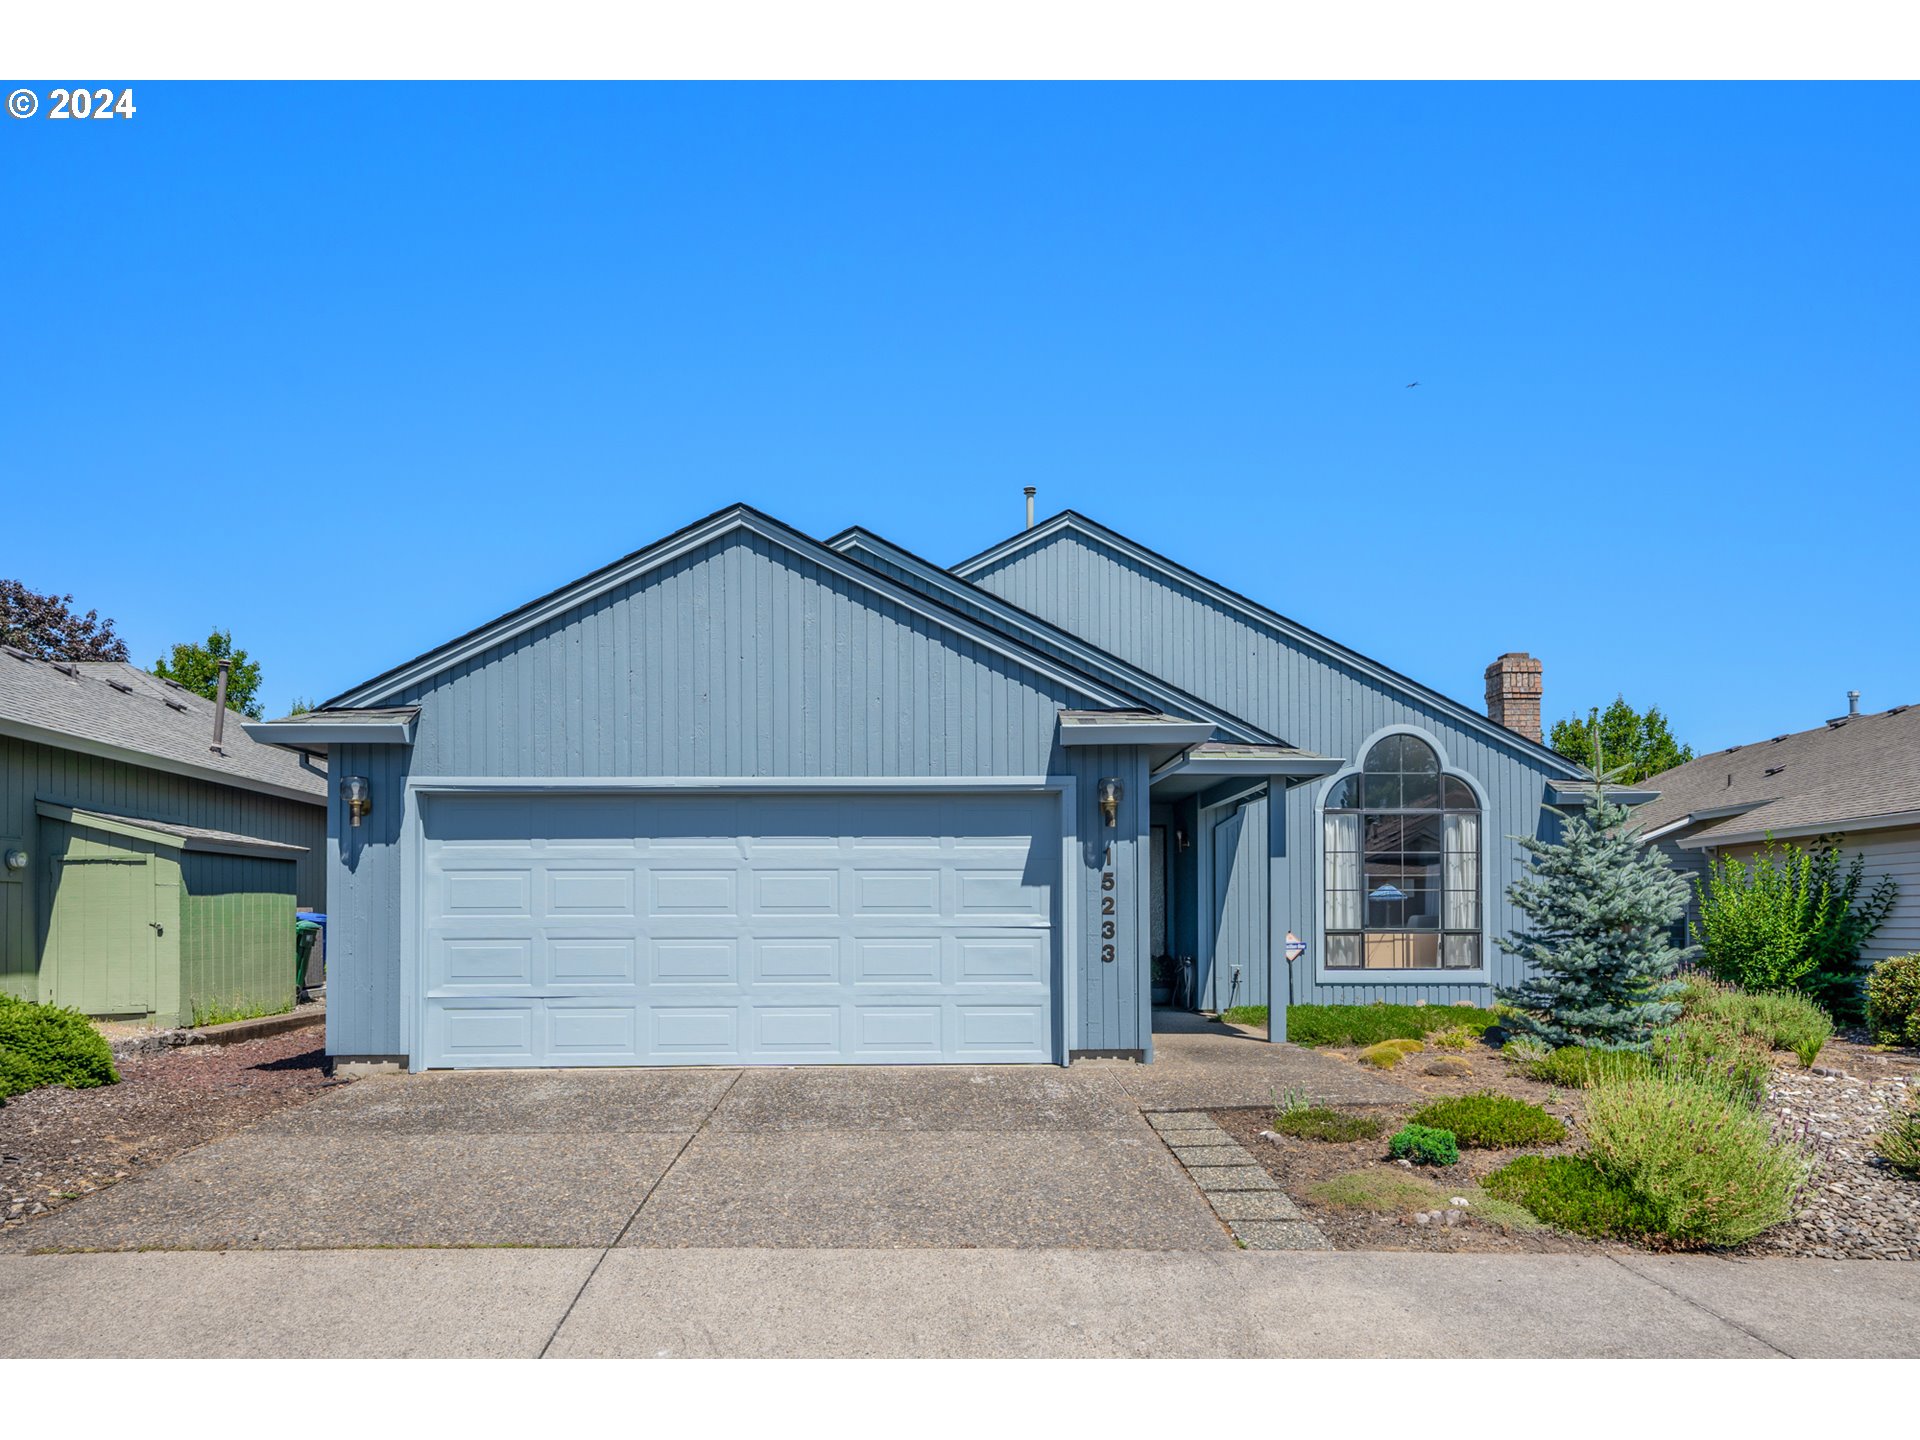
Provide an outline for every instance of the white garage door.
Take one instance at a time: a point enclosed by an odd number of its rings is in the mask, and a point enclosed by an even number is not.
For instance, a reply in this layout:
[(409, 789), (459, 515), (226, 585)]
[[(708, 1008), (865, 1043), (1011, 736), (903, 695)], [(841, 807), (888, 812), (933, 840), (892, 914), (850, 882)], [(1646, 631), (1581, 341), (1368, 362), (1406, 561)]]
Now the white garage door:
[(1054, 908), (1060, 855), (1057, 797), (1045, 794), (887, 796), (428, 796), (424, 802), (424, 1056), (431, 1067), (848, 1063), (1047, 1062), (1056, 1057)]

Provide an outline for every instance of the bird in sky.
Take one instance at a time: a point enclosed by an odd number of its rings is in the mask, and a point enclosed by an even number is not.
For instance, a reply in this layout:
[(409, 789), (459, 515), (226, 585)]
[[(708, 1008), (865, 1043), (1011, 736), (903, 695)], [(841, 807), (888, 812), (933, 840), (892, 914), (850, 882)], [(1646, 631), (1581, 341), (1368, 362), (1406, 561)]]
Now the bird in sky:
[(1408, 384), (1403, 388), (1417, 388), (1421, 382), (1415, 381)]

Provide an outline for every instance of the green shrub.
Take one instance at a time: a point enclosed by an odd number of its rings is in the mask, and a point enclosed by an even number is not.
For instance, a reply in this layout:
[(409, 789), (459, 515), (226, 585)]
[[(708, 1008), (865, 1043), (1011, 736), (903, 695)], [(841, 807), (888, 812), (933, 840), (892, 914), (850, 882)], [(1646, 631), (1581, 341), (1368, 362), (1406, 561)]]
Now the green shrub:
[(1451, 1132), (1459, 1144), (1470, 1148), (1501, 1148), (1558, 1143), (1566, 1138), (1566, 1125), (1537, 1105), (1488, 1091), (1434, 1101), (1410, 1117), (1410, 1124)]
[(1607, 1078), (1651, 1072), (1654, 1063), (1648, 1055), (1633, 1051), (1601, 1050), (1569, 1045), (1552, 1051), (1542, 1058), (1526, 1063), (1526, 1073), (1535, 1080), (1567, 1088), (1585, 1088)]
[(1420, 1006), (1380, 1004), (1363, 1005), (1291, 1005), (1286, 1012), (1286, 1037), (1289, 1042), (1307, 1047), (1364, 1046), (1390, 1039), (1422, 1039), (1432, 1032), (1464, 1027), (1478, 1034), (1498, 1024), (1500, 1018), (1494, 1011), (1465, 1006)]
[(1272, 1125), (1276, 1132), (1299, 1138), (1334, 1143), (1347, 1143), (1359, 1140), (1377, 1138), (1384, 1127), (1382, 1121), (1376, 1117), (1353, 1114), (1325, 1107), (1311, 1107), (1277, 1112)]
[(1804, 1067), (1812, 1064), (1834, 1030), (1829, 1014), (1810, 998), (1790, 992), (1752, 993), (1722, 985), (1702, 975), (1689, 978), (1682, 1003), (1687, 1016), (1706, 1016), (1765, 1042), (1770, 1048), (1793, 1052)]
[(1432, 1036), (1431, 1041), (1435, 1045), (1448, 1050), (1464, 1051), (1479, 1043), (1484, 1032), (1468, 1025), (1454, 1025)]
[(1553, 1052), (1548, 1046), (1531, 1036), (1521, 1035), (1507, 1041), (1501, 1048), (1502, 1056), (1524, 1067), (1529, 1067), (1547, 1059)]
[(1920, 1108), (1916, 1108), (1897, 1118), (1890, 1127), (1876, 1138), (1874, 1148), (1895, 1170), (1911, 1179), (1920, 1180)]
[(1396, 1159), (1411, 1159), (1415, 1164), (1452, 1165), (1458, 1162), (1458, 1148), (1455, 1136), (1448, 1131), (1410, 1123), (1390, 1138), (1389, 1155)]
[(1538, 1219), (1567, 1230), (1594, 1236), (1638, 1238), (1659, 1233), (1659, 1219), (1649, 1202), (1629, 1184), (1603, 1172), (1586, 1158), (1567, 1156), (1521, 1156), (1487, 1177), (1481, 1185), (1492, 1196), (1519, 1206)]
[(1876, 1041), (1884, 1045), (1906, 1045), (1920, 1047), (1920, 952), (1881, 960), (1872, 969), (1866, 981), (1868, 1023)]
[(1861, 947), (1881, 925), (1895, 902), (1897, 884), (1883, 876), (1863, 900), (1864, 860), (1857, 854), (1843, 874), (1838, 851), (1831, 847), (1801, 847), (1769, 840), (1748, 863), (1730, 855), (1720, 857), (1697, 884), (1702, 964), (1720, 979), (1757, 991), (1795, 989), (1838, 997), (1851, 979)]
[(1382, 1069), (1392, 1069), (1407, 1055), (1425, 1050), (1423, 1042), (1411, 1039), (1396, 1039), (1378, 1042), (1361, 1050), (1356, 1057), (1360, 1062)]
[(0, 992), (0, 1099), (50, 1085), (84, 1088), (116, 1083), (118, 1079), (109, 1046), (84, 1015), (74, 1010), (31, 1002)]
[(1765, 1040), (1743, 1032), (1734, 1025), (1710, 1015), (1696, 1015), (1662, 1033), (1655, 1041), (1653, 1055), (1656, 1072), (1672, 1077), (1695, 1081), (1750, 1106), (1757, 1105), (1764, 1096), (1771, 1071), (1771, 1047)]
[(1588, 1158), (1611, 1177), (1630, 1186), (1653, 1209), (1659, 1233), (1681, 1243), (1735, 1246), (1790, 1217), (1794, 1200), (1812, 1172), (1812, 1160), (1797, 1147), (1774, 1142), (1769, 1118), (1697, 1079), (1670, 1073), (1606, 1081), (1588, 1092), (1586, 1110)]

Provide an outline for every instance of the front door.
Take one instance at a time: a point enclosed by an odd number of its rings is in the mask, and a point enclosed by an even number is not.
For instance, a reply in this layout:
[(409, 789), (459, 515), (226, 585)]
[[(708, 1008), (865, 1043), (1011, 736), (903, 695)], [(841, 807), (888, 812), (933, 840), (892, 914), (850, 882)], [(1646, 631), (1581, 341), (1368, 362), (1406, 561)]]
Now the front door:
[(1219, 1010), (1267, 1002), (1268, 862), (1266, 795), (1260, 794), (1214, 812), (1209, 831), (1209, 923), (1203, 938), (1201, 1009)]

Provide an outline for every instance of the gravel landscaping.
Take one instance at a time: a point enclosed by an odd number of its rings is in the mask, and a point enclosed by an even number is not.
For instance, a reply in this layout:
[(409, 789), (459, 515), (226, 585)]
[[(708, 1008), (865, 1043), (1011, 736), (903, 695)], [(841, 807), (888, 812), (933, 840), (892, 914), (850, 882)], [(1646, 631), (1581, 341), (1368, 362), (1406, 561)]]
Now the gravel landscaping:
[[(1399, 1105), (1335, 1105), (1342, 1114), (1373, 1117), (1382, 1124), (1379, 1137), (1337, 1141), (1271, 1134), (1272, 1108), (1211, 1110), (1210, 1116), (1266, 1169), (1338, 1249), (1450, 1251), (1626, 1252), (1635, 1246), (1574, 1236), (1541, 1225), (1516, 1224), (1503, 1207), (1483, 1205), (1477, 1182), (1519, 1154), (1574, 1155), (1582, 1149), (1583, 1092), (1536, 1082), (1486, 1044), (1462, 1052), (1427, 1051), (1410, 1055), (1392, 1071), (1392, 1079), (1422, 1097)], [(1737, 1255), (1920, 1260), (1920, 1182), (1904, 1178), (1873, 1154), (1873, 1140), (1892, 1118), (1920, 1098), (1920, 1052), (1877, 1050), (1859, 1042), (1834, 1039), (1808, 1070), (1781, 1054), (1771, 1072), (1766, 1102), (1782, 1136), (1796, 1139), (1816, 1155), (1819, 1167), (1799, 1201), (1795, 1217), (1729, 1253)], [(1428, 1099), (1484, 1090), (1533, 1102), (1568, 1125), (1568, 1136), (1558, 1144), (1499, 1150), (1464, 1149), (1456, 1166), (1406, 1166), (1387, 1159), (1387, 1137)], [(1362, 1068), (1357, 1046), (1319, 1050)], [(1328, 1183), (1361, 1176), (1360, 1195), (1342, 1195)]]
[(1920, 1056), (1911, 1051), (1878, 1052), (1860, 1044), (1831, 1041), (1811, 1071), (1776, 1065), (1768, 1089), (1767, 1105), (1780, 1120), (1783, 1131), (1798, 1138), (1819, 1157), (1819, 1168), (1801, 1200), (1795, 1219), (1752, 1240), (1741, 1253), (1836, 1258), (1920, 1260), (1920, 1182), (1900, 1176), (1873, 1153), (1873, 1140), (1892, 1118), (1920, 1099)]
[(194, 1045), (119, 1060), (121, 1083), (88, 1090), (46, 1087), (12, 1098), (0, 1110), (0, 1228), (11, 1231), (64, 1204), (158, 1166), (184, 1152), (347, 1082), (329, 1079), (323, 1072), (322, 1031), (311, 1028), (229, 1046)]

